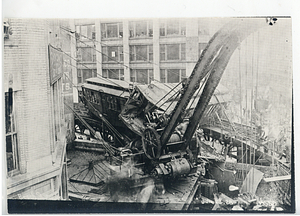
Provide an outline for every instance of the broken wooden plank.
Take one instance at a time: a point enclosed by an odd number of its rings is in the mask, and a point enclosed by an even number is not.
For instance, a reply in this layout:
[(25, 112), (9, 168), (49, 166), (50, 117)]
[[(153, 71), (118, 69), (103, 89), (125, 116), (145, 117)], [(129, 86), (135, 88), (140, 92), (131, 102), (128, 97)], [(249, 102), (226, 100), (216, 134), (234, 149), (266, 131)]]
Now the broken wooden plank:
[(84, 150), (96, 151), (100, 152), (104, 152), (106, 151), (104, 147), (103, 148), (103, 143), (97, 140), (89, 140), (79, 139), (75, 139), (73, 143), (74, 148)]
[(284, 176), (279, 176), (267, 178), (264, 178), (264, 181), (267, 182), (271, 182), (285, 180), (290, 180), (291, 179), (291, 175), (286, 175)]
[(182, 209), (183, 210), (188, 210), (189, 207), (191, 203), (192, 202), (196, 192), (197, 192), (198, 188), (200, 184), (200, 182), (197, 182), (193, 188), (192, 188), (191, 192), (186, 200), (186, 201)]

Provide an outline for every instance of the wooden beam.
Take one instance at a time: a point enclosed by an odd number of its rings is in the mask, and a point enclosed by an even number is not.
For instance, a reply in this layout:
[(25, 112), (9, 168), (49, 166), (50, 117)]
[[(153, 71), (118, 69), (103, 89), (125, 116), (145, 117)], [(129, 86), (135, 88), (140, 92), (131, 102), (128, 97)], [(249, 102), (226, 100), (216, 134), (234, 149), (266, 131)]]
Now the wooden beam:
[(279, 181), (284, 180), (290, 180), (291, 179), (291, 175), (286, 175), (284, 176), (279, 176), (267, 178), (264, 178), (264, 181), (267, 182)]

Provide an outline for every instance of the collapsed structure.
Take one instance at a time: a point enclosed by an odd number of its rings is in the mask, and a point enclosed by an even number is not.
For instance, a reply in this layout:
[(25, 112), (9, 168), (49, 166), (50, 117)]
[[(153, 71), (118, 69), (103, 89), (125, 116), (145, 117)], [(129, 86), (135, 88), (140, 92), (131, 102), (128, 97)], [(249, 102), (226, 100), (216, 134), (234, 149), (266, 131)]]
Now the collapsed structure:
[[(107, 160), (97, 164), (93, 161), (89, 161), (89, 167), (75, 174), (70, 178), (70, 182), (89, 184), (95, 186), (104, 185), (100, 191), (104, 194), (104, 188), (111, 192), (116, 190), (116, 185), (120, 186), (120, 182), (125, 183), (129, 181), (130, 188), (143, 187), (129, 199), (127, 189), (125, 193), (126, 198), (113, 198), (115, 202), (129, 201), (137, 201), (143, 203), (156, 203), (160, 199), (166, 200), (163, 189), (157, 193), (155, 200), (151, 199), (151, 195), (155, 189), (162, 187), (182, 193), (181, 201), (175, 199), (170, 202), (173, 206), (165, 207), (170, 209), (178, 207), (178, 202), (182, 204), (180, 209), (191, 208), (192, 199), (196, 197), (193, 203), (196, 203), (198, 187), (205, 188), (210, 191), (200, 193), (202, 204), (214, 204), (213, 210), (220, 209), (222, 205), (233, 207), (238, 204), (237, 210), (253, 208), (256, 199), (246, 194), (239, 196), (240, 201), (233, 200), (224, 194), (218, 194), (216, 188), (217, 182), (221, 183), (225, 172), (229, 181), (233, 181), (230, 174), (238, 171), (226, 169), (224, 161), (227, 155), (249, 165), (242, 173), (245, 181), (240, 186), (239, 192), (250, 192), (254, 194), (263, 175), (253, 165), (266, 153), (258, 149), (265, 140), (261, 128), (249, 126), (231, 122), (224, 110), (227, 102), (225, 90), (215, 91), (232, 54), (239, 45), (249, 34), (266, 25), (261, 19), (256, 20), (236, 20), (226, 25), (213, 36), (202, 54), (189, 78), (177, 84), (166, 84), (153, 81), (148, 85), (137, 85), (133, 87), (124, 81), (96, 78), (88, 79), (86, 84), (82, 85), (81, 99), (85, 104), (92, 116), (74, 110), (77, 120), (77, 125), (81, 133), (87, 128), (95, 138), (102, 141), (99, 145), (105, 149)], [(235, 191), (239, 188), (223, 181), (223, 185), (219, 185), (219, 191), (224, 192)], [(218, 155), (209, 145), (212, 139), (217, 140), (222, 147)], [(180, 176), (190, 180), (182, 184), (177, 183)], [(110, 174), (96, 174), (100, 168)], [(206, 198), (214, 199), (214, 201), (208, 200), (202, 201)], [(214, 124), (210, 124), (212, 119), (216, 120)], [(109, 194), (114, 197), (117, 192)], [(212, 178), (218, 181), (207, 181)], [(274, 161), (274, 153), (270, 156)], [(138, 173), (144, 177), (137, 177)], [(97, 148), (95, 143), (92, 148)], [(242, 148), (242, 152), (236, 150)], [(88, 179), (94, 179), (91, 183)], [(151, 208), (157, 209), (156, 205)]]

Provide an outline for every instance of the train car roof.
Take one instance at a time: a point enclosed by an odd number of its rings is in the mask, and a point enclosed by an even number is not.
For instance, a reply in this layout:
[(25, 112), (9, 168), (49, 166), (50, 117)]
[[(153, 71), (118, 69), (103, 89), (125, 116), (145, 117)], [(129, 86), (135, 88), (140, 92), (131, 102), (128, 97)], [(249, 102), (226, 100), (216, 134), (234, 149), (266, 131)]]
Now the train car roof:
[(94, 78), (90, 78), (86, 79), (86, 83), (85, 83), (81, 86), (85, 86), (87, 82), (87, 84), (91, 84), (99, 86), (102, 86), (114, 89), (122, 90), (127, 91), (129, 91), (129, 89), (132, 84), (133, 83), (121, 80), (111, 79), (99, 77), (92, 77)]
[(116, 96), (126, 98), (130, 96), (128, 95), (130, 95), (128, 91), (116, 89), (103, 86), (99, 86), (92, 84), (86, 83), (83, 85), (81, 85), (85, 88), (93, 90), (99, 92), (109, 94)]
[[(146, 98), (149, 101), (164, 110), (169, 114), (168, 112), (171, 112), (175, 107), (176, 103), (173, 103), (174, 100), (178, 100), (180, 98), (176, 98), (177, 92), (182, 88), (182, 84), (178, 85), (178, 83), (161, 83), (154, 81), (150, 83), (152, 84), (146, 85), (138, 85), (136, 86), (139, 90)], [(228, 102), (230, 101), (230, 97), (228, 89), (224, 86), (219, 84), (214, 94), (214, 95), (218, 96), (219, 102), (221, 103)], [(212, 97), (208, 105), (217, 104), (218, 102), (215, 97)], [(191, 109), (195, 107), (196, 103), (193, 103), (193, 99), (190, 99), (188, 107), (191, 106)], [(196, 95), (198, 94), (195, 93), (194, 97), (198, 98), (195, 100), (198, 100), (201, 94)]]

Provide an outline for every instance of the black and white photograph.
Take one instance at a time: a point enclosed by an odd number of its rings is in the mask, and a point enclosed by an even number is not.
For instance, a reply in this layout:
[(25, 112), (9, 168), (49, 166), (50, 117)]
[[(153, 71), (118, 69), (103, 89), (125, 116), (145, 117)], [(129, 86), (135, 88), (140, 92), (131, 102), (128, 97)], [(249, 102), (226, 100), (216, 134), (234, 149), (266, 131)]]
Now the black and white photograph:
[(267, 213), (274, 212), (295, 213), (295, 187), (293, 93), (293, 70), (292, 16), (272, 16), (190, 17), (140, 17), (122, 18), (118, 17), (76, 18), (3, 18), (3, 50), (2, 54), (3, 80), (3, 123), (4, 127), (3, 180), (8, 213), (167, 213), (171, 212), (202, 213), (234, 212)]

